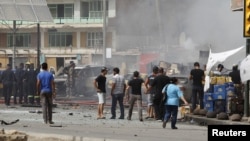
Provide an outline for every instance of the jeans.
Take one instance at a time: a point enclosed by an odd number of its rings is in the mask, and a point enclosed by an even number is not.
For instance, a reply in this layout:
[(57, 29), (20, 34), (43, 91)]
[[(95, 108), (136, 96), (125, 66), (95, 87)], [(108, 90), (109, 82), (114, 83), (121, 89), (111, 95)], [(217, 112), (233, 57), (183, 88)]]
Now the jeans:
[(120, 118), (124, 118), (124, 107), (123, 102), (124, 94), (123, 93), (121, 94), (113, 94), (112, 96), (112, 100), (111, 113), (113, 118), (117, 117), (116, 116), (116, 112), (117, 100), (119, 102), (120, 110), (120, 114), (121, 112), (120, 117)]
[(165, 111), (164, 122), (168, 122), (171, 117), (171, 128), (177, 127), (174, 125), (176, 125), (177, 119), (178, 110), (178, 106), (174, 105), (165, 105)]

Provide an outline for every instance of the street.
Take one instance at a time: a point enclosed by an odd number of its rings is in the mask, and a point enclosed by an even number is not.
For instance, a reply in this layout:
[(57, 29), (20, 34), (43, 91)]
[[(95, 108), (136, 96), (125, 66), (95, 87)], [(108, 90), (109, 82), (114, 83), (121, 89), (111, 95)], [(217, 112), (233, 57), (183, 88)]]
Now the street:
[[(150, 141), (154, 140), (161, 141), (169, 140), (176, 141), (190, 140), (195, 141), (207, 141), (207, 126), (200, 126), (196, 124), (191, 124), (188, 122), (183, 122), (179, 121), (177, 124), (178, 130), (172, 130), (169, 122), (164, 130), (162, 127), (162, 122), (156, 121), (152, 119), (145, 120), (141, 123), (138, 119), (137, 107), (134, 108), (134, 111), (131, 122), (126, 119), (122, 120), (118, 119), (109, 119), (111, 116), (110, 111), (110, 107), (105, 107), (106, 119), (96, 119), (96, 105), (61, 104), (57, 104), (57, 107), (53, 109), (53, 120), (56, 124), (51, 125), (43, 123), (42, 115), (40, 107), (23, 107), (17, 106), (7, 107), (1, 103), (0, 114), (0, 119), (8, 123), (9, 123), (18, 119), (20, 120), (16, 123), (11, 125), (6, 125), (2, 124), (1, 128), (5, 130), (16, 130), (20, 132), (23, 132), (29, 135), (28, 141), (42, 141), (44, 140), (49, 141), (53, 141), (61, 139), (61, 141), (81, 141), (106, 140), (104, 141), (113, 140), (137, 140)], [(146, 109), (143, 110), (144, 117), (146, 117)], [(119, 117), (119, 106), (117, 109), (117, 114)], [(126, 107), (125, 114), (126, 114), (128, 109)]]

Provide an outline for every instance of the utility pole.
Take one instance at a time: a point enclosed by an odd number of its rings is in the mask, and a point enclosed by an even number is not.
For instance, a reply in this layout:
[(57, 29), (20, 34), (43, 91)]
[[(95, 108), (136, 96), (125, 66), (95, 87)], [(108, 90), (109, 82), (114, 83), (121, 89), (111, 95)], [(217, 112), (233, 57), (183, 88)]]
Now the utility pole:
[[(247, 57), (250, 53), (250, 22), (249, 18), (250, 10), (250, 0), (244, 0), (244, 5), (243, 9), (244, 15), (243, 20), (244, 18), (243, 24), (244, 22), (243, 31), (243, 36), (246, 37), (246, 55)], [(245, 85), (245, 89), (244, 106), (244, 116), (247, 117), (249, 116), (249, 86), (250, 80), (247, 80), (246, 84)]]
[[(244, 106), (244, 115), (245, 117), (249, 117), (249, 88), (250, 80), (247, 80), (246, 84), (245, 85), (245, 91)], [(250, 53), (250, 39), (247, 38), (246, 41), (246, 55), (247, 57)]]
[(105, 67), (106, 63), (106, 0), (103, 0), (103, 64)]
[(40, 23), (37, 23), (37, 68), (41, 67), (40, 66)]
[(13, 24), (13, 41), (12, 39), (13, 45), (13, 53), (12, 56), (13, 54), (12, 59), (12, 69), (16, 68), (15, 67), (15, 63), (16, 49), (16, 22), (14, 19)]

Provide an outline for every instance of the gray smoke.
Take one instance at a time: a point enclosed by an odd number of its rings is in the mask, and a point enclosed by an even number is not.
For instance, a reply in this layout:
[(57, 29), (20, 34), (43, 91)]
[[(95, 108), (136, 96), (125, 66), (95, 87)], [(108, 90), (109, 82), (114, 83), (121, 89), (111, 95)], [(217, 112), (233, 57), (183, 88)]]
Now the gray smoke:
[[(165, 52), (162, 59), (172, 62), (190, 62), (199, 61), (199, 50), (209, 50), (210, 47), (213, 52), (220, 52), (230, 50), (245, 45), (245, 40), (243, 36), (243, 11), (233, 12), (231, 9), (229, 0), (154, 0), (120, 0), (123, 4), (125, 8), (118, 13), (120, 25), (118, 29), (118, 37), (119, 41), (118, 46), (123, 49), (137, 48), (145, 52), (149, 51), (154, 52)], [(242, 51), (229, 58), (230, 62), (229, 64), (228, 61), (224, 62), (226, 67), (231, 68), (232, 64), (239, 62), (245, 55), (245, 50)]]

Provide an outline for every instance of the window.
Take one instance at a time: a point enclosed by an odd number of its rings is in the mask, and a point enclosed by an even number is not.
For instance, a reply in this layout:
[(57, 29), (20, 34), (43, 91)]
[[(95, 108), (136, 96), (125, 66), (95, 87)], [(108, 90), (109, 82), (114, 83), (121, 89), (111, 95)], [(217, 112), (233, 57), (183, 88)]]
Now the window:
[[(16, 47), (30, 47), (31, 41), (31, 34), (29, 33), (16, 33), (15, 37), (16, 39)], [(7, 46), (9, 47), (13, 47), (13, 35), (12, 33), (8, 33), (7, 36)]]
[(50, 10), (52, 17), (57, 18), (72, 18), (74, 14), (74, 5), (72, 4), (49, 4), (48, 6)]
[(92, 48), (94, 48), (99, 47), (103, 45), (103, 33), (101, 32), (89, 32), (87, 36), (87, 47)]
[(72, 47), (72, 33), (70, 32), (53, 32), (49, 33), (49, 47)]
[[(102, 18), (103, 14), (103, 1), (101, 0), (91, 0), (87, 2), (82, 2), (81, 5), (81, 15), (82, 17), (97, 18)], [(108, 10), (108, 0), (106, 0), (106, 10)]]

